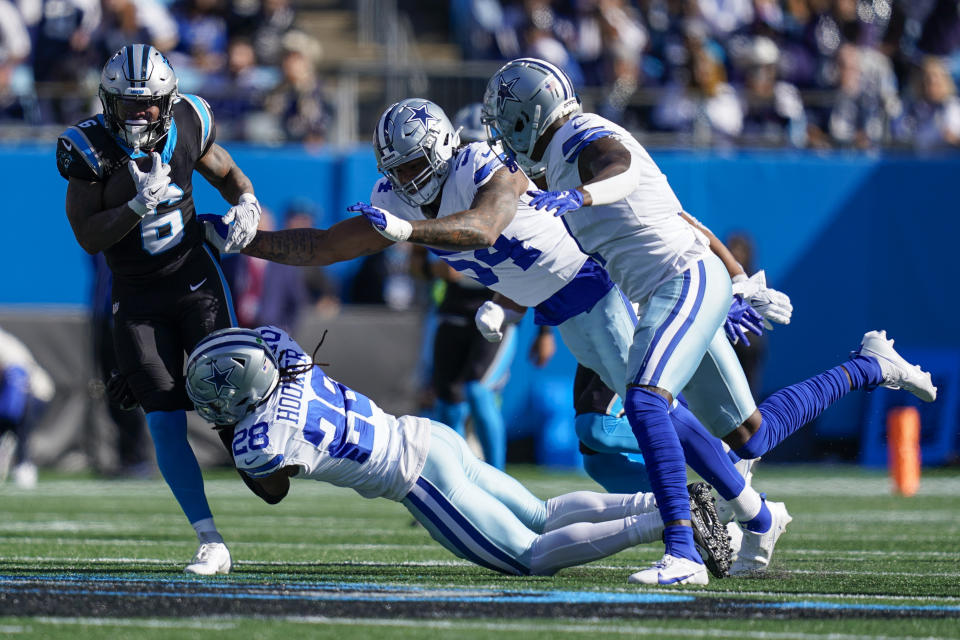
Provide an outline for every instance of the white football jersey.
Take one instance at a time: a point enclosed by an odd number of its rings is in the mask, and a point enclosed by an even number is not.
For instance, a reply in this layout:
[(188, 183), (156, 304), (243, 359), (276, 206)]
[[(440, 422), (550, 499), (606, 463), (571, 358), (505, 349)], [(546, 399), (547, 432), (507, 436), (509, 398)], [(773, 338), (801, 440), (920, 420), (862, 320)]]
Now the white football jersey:
[[(548, 213), (536, 211), (529, 205), (530, 197), (525, 194), (518, 201), (517, 213), (491, 248), (461, 251), (430, 250), (456, 270), (524, 306), (535, 306), (547, 299), (573, 279), (587, 259), (567, 232), (562, 221)], [(485, 142), (474, 142), (460, 149), (451, 160), (452, 167), (443, 187), (438, 218), (471, 208), (476, 192), (499, 170), (509, 171), (501, 160), (499, 146), (492, 148)], [(406, 220), (428, 220), (420, 208), (408, 205), (396, 196), (388, 179), (382, 177), (375, 185), (371, 198), (372, 204)], [(537, 188), (528, 180), (529, 190)]]
[(663, 174), (643, 147), (623, 128), (595, 114), (580, 114), (569, 119), (556, 133), (545, 150), (546, 178), (550, 190), (574, 189), (582, 184), (578, 167), (578, 156), (588, 144), (602, 137), (612, 136), (629, 150), (632, 162), (641, 169), (641, 177), (635, 190), (624, 199), (611, 204), (583, 208), (563, 216), (566, 225), (584, 251), (600, 258), (611, 277), (632, 301), (641, 301), (659, 285), (688, 268), (710, 251), (708, 238), (680, 217), (682, 207)]
[[(232, 449), (236, 467), (253, 477), (264, 477), (285, 466), (296, 465), (302, 467), (298, 477), (305, 477), (353, 489), (366, 498), (382, 497), (398, 501), (407, 495), (418, 479), (429, 451), (431, 423), (428, 419), (412, 416), (396, 417), (384, 412), (368, 398), (327, 377), (318, 365), (290, 382), (283, 382), (267, 401), (235, 426)], [(310, 362), (310, 356), (282, 329), (270, 326), (257, 329), (275, 354), (281, 368)]]

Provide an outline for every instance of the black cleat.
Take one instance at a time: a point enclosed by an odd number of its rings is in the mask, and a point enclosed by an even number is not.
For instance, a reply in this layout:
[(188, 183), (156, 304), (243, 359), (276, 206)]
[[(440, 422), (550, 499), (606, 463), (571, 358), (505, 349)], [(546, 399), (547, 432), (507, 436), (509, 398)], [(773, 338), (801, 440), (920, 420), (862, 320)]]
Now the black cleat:
[(712, 575), (718, 578), (723, 578), (729, 575), (733, 554), (727, 529), (721, 521), (717, 513), (710, 485), (704, 482), (697, 482), (688, 485), (692, 526), (695, 544), (705, 565)]

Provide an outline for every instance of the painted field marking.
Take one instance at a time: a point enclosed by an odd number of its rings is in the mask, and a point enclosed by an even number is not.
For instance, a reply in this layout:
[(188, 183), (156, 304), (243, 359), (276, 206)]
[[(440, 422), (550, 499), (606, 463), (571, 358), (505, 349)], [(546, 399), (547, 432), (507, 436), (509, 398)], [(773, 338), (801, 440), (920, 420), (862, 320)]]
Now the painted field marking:
[(810, 633), (753, 631), (738, 629), (725, 630), (717, 629), (692, 629), (681, 624), (677, 627), (663, 627), (643, 625), (613, 626), (567, 622), (560, 624), (486, 623), (455, 620), (442, 621), (411, 619), (400, 619), (396, 620), (331, 618), (306, 616), (302, 617), (281, 617), (277, 619), (289, 622), (308, 624), (397, 627), (438, 629), (443, 630), (467, 630), (472, 629), (508, 632), (539, 632), (607, 634), (627, 635), (676, 636), (711, 638), (746, 638), (755, 640), (940, 640), (936, 637), (858, 635), (837, 633), (815, 634)]

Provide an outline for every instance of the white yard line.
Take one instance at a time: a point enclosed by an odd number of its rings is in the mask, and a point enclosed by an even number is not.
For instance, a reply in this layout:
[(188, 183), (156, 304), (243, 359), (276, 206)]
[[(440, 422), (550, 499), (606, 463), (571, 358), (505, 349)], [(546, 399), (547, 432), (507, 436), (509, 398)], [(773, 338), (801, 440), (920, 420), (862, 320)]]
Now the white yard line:
[[(670, 635), (675, 636), (711, 638), (746, 638), (754, 640), (939, 640), (938, 636), (885, 636), (830, 633), (818, 634), (810, 633), (751, 631), (739, 629), (724, 630), (714, 629), (694, 629), (686, 626), (674, 627), (651, 626), (647, 625), (609, 626), (571, 622), (553, 623), (546, 622), (533, 624), (488, 622), (415, 620), (391, 620), (349, 619), (318, 617), (288, 617), (281, 619), (286, 621), (307, 624), (420, 628), (456, 631), (477, 630), (507, 632), (539, 632), (548, 631), (558, 633), (634, 635), (643, 634), (658, 636)], [(709, 624), (709, 620), (702, 623)]]
[(60, 617), (35, 617), (35, 622), (59, 625), (71, 625), (109, 627), (128, 627), (178, 629), (220, 630), (228, 630), (237, 628), (238, 624), (225, 620), (192, 619), (114, 618)]

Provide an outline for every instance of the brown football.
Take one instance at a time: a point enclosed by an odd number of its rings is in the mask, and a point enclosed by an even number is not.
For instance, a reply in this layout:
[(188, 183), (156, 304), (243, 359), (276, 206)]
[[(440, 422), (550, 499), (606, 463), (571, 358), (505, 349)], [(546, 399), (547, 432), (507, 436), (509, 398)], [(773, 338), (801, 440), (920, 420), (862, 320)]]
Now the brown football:
[[(127, 164), (123, 163), (108, 177), (104, 186), (103, 197), (103, 204), (105, 209), (110, 209), (125, 203), (132, 199), (136, 194), (134, 183)], [(140, 171), (147, 172), (151, 169), (152, 163), (150, 156), (143, 156), (135, 160)]]

